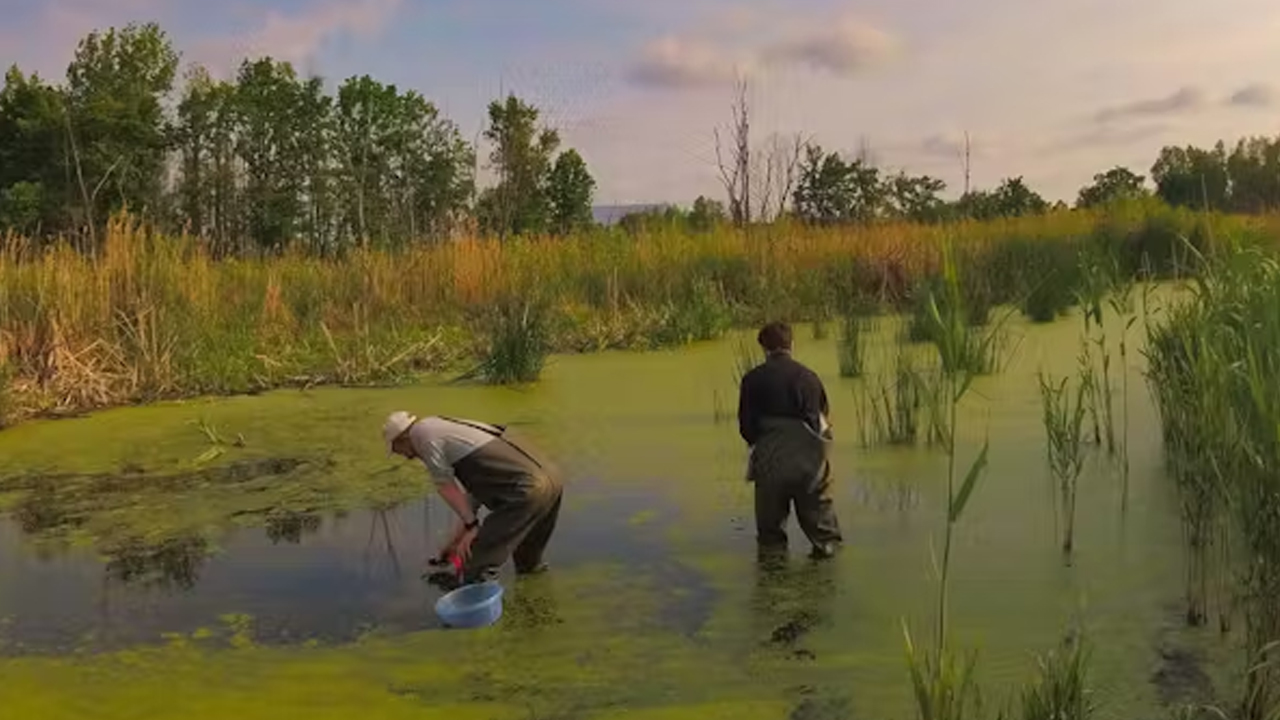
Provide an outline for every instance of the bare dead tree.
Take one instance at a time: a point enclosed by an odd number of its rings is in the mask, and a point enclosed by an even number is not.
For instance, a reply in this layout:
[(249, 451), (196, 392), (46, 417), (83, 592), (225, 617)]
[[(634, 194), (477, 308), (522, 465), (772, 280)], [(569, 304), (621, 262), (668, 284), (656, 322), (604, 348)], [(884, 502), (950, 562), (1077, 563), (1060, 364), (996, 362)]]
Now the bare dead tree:
[[(796, 133), (788, 138), (774, 133), (766, 146), (761, 164), (763, 169), (763, 177), (755, 194), (758, 201), (753, 215), (762, 221), (767, 222), (780, 218), (785, 212), (795, 186), (802, 152), (808, 143), (800, 134)], [(756, 172), (755, 177), (760, 178), (760, 174)]]
[(730, 146), (727, 151), (719, 127), (715, 131), (715, 138), (717, 162), (722, 182), (725, 188), (731, 217), (735, 226), (743, 227), (751, 223), (751, 162), (749, 109), (747, 101), (748, 84), (745, 78), (740, 78), (736, 84), (735, 100), (731, 108), (732, 123), (729, 129), (730, 136), (727, 141)]
[(970, 191), (971, 171), (970, 137), (967, 130), (964, 134), (963, 159), (964, 185), (964, 195), (968, 195)]

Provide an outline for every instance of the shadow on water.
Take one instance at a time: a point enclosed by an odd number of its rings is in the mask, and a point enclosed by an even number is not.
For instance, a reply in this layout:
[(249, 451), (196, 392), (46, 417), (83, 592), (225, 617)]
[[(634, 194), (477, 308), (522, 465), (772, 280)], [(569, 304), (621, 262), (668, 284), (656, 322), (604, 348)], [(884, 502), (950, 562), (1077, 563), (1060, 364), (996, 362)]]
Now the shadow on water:
[[(169, 633), (209, 635), (232, 617), (252, 618), (252, 639), (257, 643), (350, 642), (368, 633), (410, 632), (440, 627), (432, 607), (440, 592), (424, 581), (425, 562), (452, 525), (451, 513), (436, 496), (419, 496), (404, 502), (379, 502), (351, 510), (277, 507), (268, 492), (251, 508), (227, 512), (209, 526), (147, 533), (137, 524), (112, 523), (113, 507), (129, 498), (143, 475), (10, 478), (2, 487), (19, 493), (7, 517), (0, 515), (0, 617), (9, 619), (0, 629), (0, 654), (106, 650), (157, 641)], [(671, 558), (661, 533), (676, 513), (655, 494), (606, 492), (588, 478), (572, 484), (548, 557), (555, 566), (624, 562), (629, 574), (655, 589), (680, 588), (680, 592), (662, 593), (668, 605), (660, 615), (663, 626), (694, 635), (709, 616), (714, 595), (699, 573)], [(166, 492), (224, 482), (240, 492), (242, 481), (283, 475), (300, 468), (302, 462), (275, 460), (180, 475), (146, 476), (146, 487)], [(507, 566), (503, 627), (527, 629), (560, 624), (555, 593), (537, 582), (515, 584)], [(83, 546), (87, 526), (92, 550)]]

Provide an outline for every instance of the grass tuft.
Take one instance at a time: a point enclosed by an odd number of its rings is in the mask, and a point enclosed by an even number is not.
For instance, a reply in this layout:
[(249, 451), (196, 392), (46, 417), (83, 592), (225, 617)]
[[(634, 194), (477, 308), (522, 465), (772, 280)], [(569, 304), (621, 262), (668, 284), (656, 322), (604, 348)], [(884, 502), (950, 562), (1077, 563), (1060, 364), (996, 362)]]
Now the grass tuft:
[(1069, 636), (1064, 638), (1059, 647), (1038, 659), (1036, 677), (1021, 693), (1021, 720), (1086, 720), (1093, 717), (1097, 708), (1087, 684), (1088, 654), (1080, 637)]
[(548, 329), (550, 324), (548, 310), (544, 304), (536, 301), (511, 299), (500, 303), (494, 311), (487, 350), (478, 370), (478, 375), (490, 384), (515, 384), (532, 382), (539, 379), (549, 353)]

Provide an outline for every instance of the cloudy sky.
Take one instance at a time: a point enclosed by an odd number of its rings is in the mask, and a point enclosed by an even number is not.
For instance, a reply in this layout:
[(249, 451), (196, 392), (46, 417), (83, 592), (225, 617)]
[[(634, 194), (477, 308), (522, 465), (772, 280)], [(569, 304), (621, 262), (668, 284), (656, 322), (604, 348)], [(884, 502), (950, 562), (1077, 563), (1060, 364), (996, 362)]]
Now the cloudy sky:
[(957, 189), (961, 182), (960, 139), (967, 130), (972, 138), (973, 183), (981, 188), (1018, 174), (1050, 198), (1070, 199), (1096, 171), (1121, 163), (1146, 174), (1160, 146), (1280, 132), (1280, 2), (1261, 0), (1056, 0), (527, 0), (0, 0), (0, 60), (61, 79), (77, 39), (89, 30), (139, 20), (158, 20), (189, 61), (226, 75), (242, 57), (269, 54), (334, 81), (358, 73), (420, 90), (475, 138), (487, 103), (505, 89), (536, 103), (587, 160), (599, 181), (598, 203), (687, 202), (699, 193), (718, 194), (713, 130), (728, 121), (735, 75), (750, 78), (754, 130), (761, 139), (771, 132), (805, 134), (829, 149), (849, 151), (866, 145), (881, 165), (939, 176)]

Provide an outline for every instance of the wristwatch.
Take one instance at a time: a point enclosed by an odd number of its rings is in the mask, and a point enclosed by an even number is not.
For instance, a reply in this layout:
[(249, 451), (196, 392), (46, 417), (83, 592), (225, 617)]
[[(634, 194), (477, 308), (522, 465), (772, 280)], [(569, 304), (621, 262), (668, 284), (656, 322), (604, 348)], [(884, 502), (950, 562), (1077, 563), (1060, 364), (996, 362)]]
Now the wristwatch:
[(480, 523), (479, 518), (473, 518), (473, 520), (469, 522), (464, 524), (464, 529), (468, 531), (474, 530), (479, 527)]

